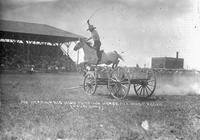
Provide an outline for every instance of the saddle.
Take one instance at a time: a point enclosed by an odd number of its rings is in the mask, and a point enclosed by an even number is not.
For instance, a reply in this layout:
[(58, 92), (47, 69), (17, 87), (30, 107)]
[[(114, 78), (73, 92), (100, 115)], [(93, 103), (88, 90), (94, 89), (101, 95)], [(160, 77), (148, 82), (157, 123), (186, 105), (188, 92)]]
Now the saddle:
[(86, 43), (89, 47), (93, 48), (91, 42), (86, 42)]
[[(104, 52), (104, 50), (100, 50), (98, 54), (96, 55), (100, 57), (98, 57), (99, 59), (97, 60), (97, 64), (95, 65), (98, 65), (101, 60), (103, 52)], [(95, 50), (97, 49), (93, 48), (91, 42), (86, 42), (87, 45), (91, 48)]]

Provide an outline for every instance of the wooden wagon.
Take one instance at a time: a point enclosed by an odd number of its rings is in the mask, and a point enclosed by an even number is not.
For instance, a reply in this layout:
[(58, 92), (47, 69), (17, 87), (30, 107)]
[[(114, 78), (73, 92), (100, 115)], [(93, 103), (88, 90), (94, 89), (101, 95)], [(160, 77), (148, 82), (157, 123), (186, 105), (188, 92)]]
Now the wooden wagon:
[(136, 95), (140, 97), (149, 97), (154, 93), (156, 86), (156, 78), (153, 71), (151, 69), (147, 69), (131, 70), (127, 68), (118, 67), (114, 69), (107, 67), (91, 66), (84, 76), (84, 81), (83, 85), (85, 93), (89, 95), (93, 95), (96, 91), (98, 86), (101, 85), (107, 85), (107, 87), (109, 91), (112, 96), (113, 97), (117, 99), (123, 99), (128, 95), (130, 90), (130, 86), (133, 85)]

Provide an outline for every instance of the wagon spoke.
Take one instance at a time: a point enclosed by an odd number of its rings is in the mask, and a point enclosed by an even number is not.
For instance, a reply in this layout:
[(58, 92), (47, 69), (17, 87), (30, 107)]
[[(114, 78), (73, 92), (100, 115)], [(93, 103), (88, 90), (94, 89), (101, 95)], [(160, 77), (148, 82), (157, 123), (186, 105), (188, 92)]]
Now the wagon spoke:
[(145, 97), (145, 87), (143, 87), (143, 97)]
[(119, 86), (116, 86), (114, 89), (114, 95), (118, 97), (119, 96), (119, 92), (120, 90)]
[(140, 87), (136, 90), (137, 92), (142, 88), (141, 84)]
[[(141, 95), (143, 88), (141, 88), (140, 92), (140, 96)], [(142, 87), (142, 86), (141, 85), (141, 87)]]
[(91, 93), (93, 91), (93, 87), (92, 86), (89, 90)]
[(146, 87), (144, 87), (144, 95), (145, 97), (147, 93), (148, 96), (148, 92), (146, 91)]
[(120, 89), (118, 85), (116, 83), (115, 87), (116, 91), (114, 92), (118, 93)]
[(87, 89), (89, 89), (90, 88), (88, 83), (85, 87)]
[(149, 94), (147, 93), (149, 93), (146, 87), (145, 89), (148, 96)]
[(143, 87), (143, 93), (144, 93), (143, 95), (145, 98), (146, 94), (148, 94), (147, 89), (146, 91), (146, 87)]
[(121, 88), (117, 88), (115, 92), (118, 94), (120, 89)]
[(121, 75), (123, 76), (119, 79), (121, 79), (120, 82), (124, 81), (125, 80), (126, 80), (124, 75)]
[(143, 87), (143, 94), (144, 98), (146, 94), (146, 89), (147, 88)]
[(146, 93), (145, 95), (146, 91), (144, 86), (143, 89), (143, 95), (145, 98)]
[(121, 93), (120, 91), (121, 95), (120, 93), (121, 97), (123, 97), (127, 94), (124, 95), (123, 93), (126, 93), (126, 89), (122, 88), (121, 89)]
[(115, 93), (119, 92), (119, 88), (120, 89), (118, 85), (115, 83), (111, 84), (110, 83), (109, 88), (110, 90)]
[(120, 81), (119, 78), (114, 75), (114, 77), (116, 80), (114, 81), (119, 82)]
[(141, 95), (144, 96), (144, 88), (142, 86), (142, 90)]
[(86, 92), (90, 92), (90, 87), (89, 86), (85, 87), (86, 89), (85, 90)]
[(88, 90), (89, 92), (89, 87), (87, 85), (85, 88), (86, 93)]
[(124, 85), (121, 85), (122, 88), (126, 89), (129, 88)]
[(119, 82), (115, 79), (111, 78), (111, 80), (114, 82)]
[(147, 90), (148, 88), (151, 93), (152, 91), (153, 90), (149, 88), (147, 84), (146, 88), (147, 86)]
[(122, 88), (118, 88), (118, 90), (115, 95), (117, 95), (115, 96), (119, 98), (123, 97), (123, 88), (121, 87)]
[(91, 93), (91, 88), (88, 88), (89, 93)]
[(121, 91), (120, 93), (121, 89), (119, 89), (119, 91), (115, 93), (116, 97), (120, 98), (120, 97), (121, 93), (120, 95)]

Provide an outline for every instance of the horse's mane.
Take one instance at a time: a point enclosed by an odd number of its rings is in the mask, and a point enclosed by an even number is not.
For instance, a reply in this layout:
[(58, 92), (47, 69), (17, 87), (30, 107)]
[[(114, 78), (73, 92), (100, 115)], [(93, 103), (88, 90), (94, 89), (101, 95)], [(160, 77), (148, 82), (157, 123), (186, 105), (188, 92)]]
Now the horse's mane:
[(90, 48), (95, 50), (96, 49), (92, 47), (90, 42), (88, 42), (85, 40), (82, 41), (87, 44), (88, 48), (89, 46)]

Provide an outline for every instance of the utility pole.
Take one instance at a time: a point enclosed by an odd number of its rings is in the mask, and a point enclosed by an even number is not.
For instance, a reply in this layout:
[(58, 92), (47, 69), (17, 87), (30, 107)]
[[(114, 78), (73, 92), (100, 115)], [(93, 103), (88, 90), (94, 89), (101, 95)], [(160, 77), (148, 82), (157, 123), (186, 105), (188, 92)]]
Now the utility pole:
[(77, 66), (79, 62), (79, 49), (77, 52)]

